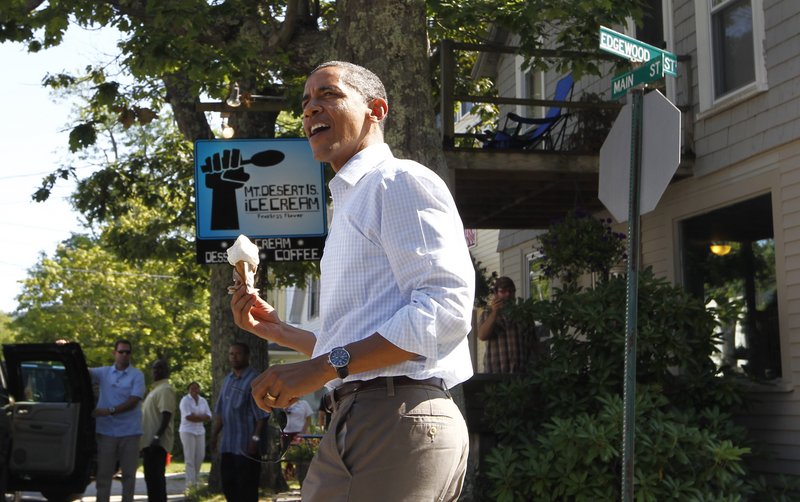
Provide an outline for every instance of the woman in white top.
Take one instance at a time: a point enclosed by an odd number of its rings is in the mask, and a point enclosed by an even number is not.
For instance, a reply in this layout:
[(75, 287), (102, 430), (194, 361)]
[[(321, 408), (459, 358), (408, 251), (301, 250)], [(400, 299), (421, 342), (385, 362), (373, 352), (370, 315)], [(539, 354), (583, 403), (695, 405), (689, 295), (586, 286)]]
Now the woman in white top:
[(205, 432), (204, 423), (212, 418), (210, 409), (206, 400), (199, 395), (200, 388), (198, 382), (191, 382), (188, 387), (188, 394), (183, 397), (179, 406), (181, 417), (179, 432), (183, 448), (186, 473), (186, 490), (198, 484), (198, 478), (201, 465), (205, 455)]

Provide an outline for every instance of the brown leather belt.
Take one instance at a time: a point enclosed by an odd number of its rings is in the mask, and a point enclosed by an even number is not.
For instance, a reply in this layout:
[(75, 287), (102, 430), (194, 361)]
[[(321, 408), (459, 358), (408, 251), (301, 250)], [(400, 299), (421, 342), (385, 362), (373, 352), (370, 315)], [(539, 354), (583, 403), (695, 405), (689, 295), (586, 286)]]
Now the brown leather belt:
[(395, 376), (393, 377), (380, 377), (370, 380), (358, 380), (345, 383), (325, 395), (323, 401), (325, 409), (330, 413), (333, 413), (334, 404), (347, 396), (360, 391), (383, 388), (388, 389), (391, 385), (395, 387), (414, 386), (424, 386), (433, 387), (447, 392), (447, 389), (442, 378), (435, 377), (422, 380), (418, 380), (405, 376)]

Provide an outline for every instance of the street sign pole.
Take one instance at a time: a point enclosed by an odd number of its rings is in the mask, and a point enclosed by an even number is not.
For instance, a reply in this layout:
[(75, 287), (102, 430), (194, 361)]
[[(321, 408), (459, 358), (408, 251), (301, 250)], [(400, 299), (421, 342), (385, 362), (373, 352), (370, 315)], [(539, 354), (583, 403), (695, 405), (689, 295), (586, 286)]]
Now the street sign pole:
[(626, 325), (624, 368), (625, 372), (624, 389), (622, 496), (623, 502), (632, 502), (634, 498), (635, 405), (636, 387), (636, 352), (639, 256), (640, 232), (640, 186), (643, 144), (643, 107), (644, 89), (642, 85), (630, 90), (632, 102), (631, 150), (628, 228), (628, 251)]
[[(640, 233), (640, 217), (643, 206), (645, 213), (654, 208), (679, 163), (680, 112), (656, 90), (649, 95), (656, 99), (644, 98), (644, 86), (668, 75), (677, 77), (677, 57), (671, 53), (601, 26), (599, 48), (640, 65), (632, 70), (612, 78), (612, 99), (618, 99), (626, 95), (631, 95), (631, 102), (623, 108), (601, 149), (601, 160), (598, 196), (619, 222), (625, 213), (617, 202), (623, 197), (616, 197), (616, 188), (608, 175), (620, 172), (621, 166), (626, 160), (624, 155), (616, 156), (629, 124), (631, 128), (630, 137), (628, 220), (628, 254), (625, 350), (624, 365), (624, 396), (622, 474), (621, 494), (623, 502), (634, 502), (634, 488), (636, 369), (636, 352)], [(652, 141), (653, 123), (648, 121), (649, 133), (643, 127), (645, 105), (651, 118), (663, 119), (667, 130), (662, 141)], [(643, 177), (643, 158), (646, 152), (648, 163)], [(630, 105), (630, 115), (623, 114)], [(671, 153), (676, 153), (673, 167)], [(677, 132), (672, 143), (672, 132)], [(670, 152), (671, 145), (676, 149)], [(664, 106), (665, 100), (670, 106)], [(654, 153), (660, 154), (656, 159)]]

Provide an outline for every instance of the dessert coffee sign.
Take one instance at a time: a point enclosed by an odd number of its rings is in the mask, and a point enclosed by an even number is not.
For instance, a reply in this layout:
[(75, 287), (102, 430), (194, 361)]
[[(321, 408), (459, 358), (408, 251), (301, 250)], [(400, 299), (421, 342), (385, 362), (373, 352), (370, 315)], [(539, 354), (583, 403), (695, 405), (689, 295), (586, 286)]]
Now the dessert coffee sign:
[(197, 258), (199, 263), (227, 263), (225, 251), (241, 233), (250, 237), (259, 248), (265, 261), (299, 261), (320, 259), (327, 229), (326, 200), (323, 165), (314, 159), (306, 139), (254, 139), (249, 140), (199, 140), (195, 142), (195, 177)]

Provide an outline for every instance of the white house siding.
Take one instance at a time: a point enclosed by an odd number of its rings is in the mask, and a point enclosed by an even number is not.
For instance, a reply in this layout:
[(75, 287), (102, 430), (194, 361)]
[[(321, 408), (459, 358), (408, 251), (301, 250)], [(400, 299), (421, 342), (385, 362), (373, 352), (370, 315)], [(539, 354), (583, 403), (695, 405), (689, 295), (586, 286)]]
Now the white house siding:
[[(489, 276), (494, 272), (501, 276), (500, 260), (500, 256), (497, 251), (498, 237), (499, 230), (495, 229), (476, 229), (476, 245), (468, 249), (476, 262), (480, 262), (480, 266), (486, 269), (486, 275)], [(482, 342), (477, 339), (477, 321), (480, 315), (480, 309), (476, 309), (473, 316), (473, 329), (469, 336), (470, 348), (470, 352), (472, 356), (473, 368), (477, 372), (483, 372), (483, 363), (485, 355), (485, 342)]]
[[(695, 175), (704, 175), (778, 146), (800, 136), (800, 87), (797, 83), (800, 75), (800, 32), (797, 28), (800, 24), (800, 2), (789, 0), (764, 2), (765, 39), (764, 44), (768, 89), (732, 107), (718, 111), (711, 110), (703, 113), (694, 124), (695, 151), (697, 155)], [(692, 55), (691, 75), (698, 76), (696, 41), (694, 34), (695, 17), (687, 15), (693, 2), (676, 2), (676, 12), (680, 12), (682, 16), (675, 16), (677, 33), (682, 36), (676, 37), (676, 49), (679, 54), (688, 53)], [(695, 79), (695, 111), (700, 110), (696, 98), (698, 94)]]
[[(694, 123), (694, 146), (696, 157), (693, 177), (673, 184), (668, 188), (657, 209), (642, 219), (642, 243), (643, 263), (676, 283), (681, 282), (680, 245), (677, 229), (680, 220), (765, 193), (772, 194), (783, 377), (774, 387), (754, 387), (748, 397), (750, 411), (740, 419), (755, 438), (763, 442), (771, 457), (755, 467), (764, 472), (800, 475), (800, 369), (800, 84), (800, 1), (764, 1), (765, 38), (764, 45), (768, 89), (721, 111), (710, 110), (697, 117)], [(692, 54), (692, 67), (681, 72), (681, 78), (692, 77), (695, 114), (699, 110), (694, 5), (692, 1), (674, 1), (674, 31), (677, 54)]]
[(755, 466), (759, 471), (800, 475), (800, 342), (800, 139), (755, 156), (706, 176), (687, 179), (670, 186), (655, 211), (642, 218), (642, 246), (643, 264), (652, 266), (656, 273), (680, 284), (680, 245), (677, 227), (681, 220), (766, 193), (772, 194), (777, 287), (778, 287), (783, 377), (777, 385), (770, 387), (753, 387), (748, 396), (750, 411), (740, 417), (741, 423), (747, 426), (754, 438), (762, 442), (773, 457)]
[(481, 262), (481, 267), (486, 268), (486, 274), (489, 275), (493, 272), (500, 273), (500, 260), (497, 251), (497, 237), (500, 230), (494, 229), (476, 229), (476, 244), (468, 250), (477, 262)]

